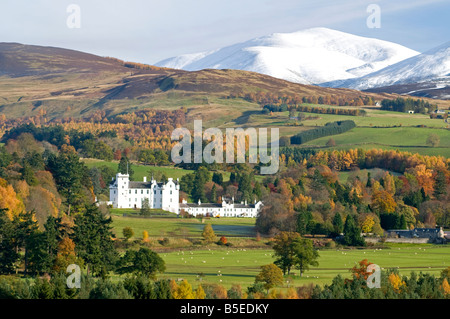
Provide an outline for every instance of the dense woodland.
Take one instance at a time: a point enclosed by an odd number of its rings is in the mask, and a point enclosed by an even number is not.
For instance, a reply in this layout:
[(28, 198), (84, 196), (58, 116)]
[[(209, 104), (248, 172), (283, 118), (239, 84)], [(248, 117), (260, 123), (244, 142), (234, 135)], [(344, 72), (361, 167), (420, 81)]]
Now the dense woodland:
[(334, 135), (343, 133), (352, 129), (356, 126), (355, 122), (350, 120), (341, 121), (326, 123), (324, 126), (315, 128), (310, 130), (303, 131), (295, 135), (290, 138), (290, 144), (302, 144), (315, 139), (322, 137)]
[(391, 100), (392, 99), (383, 99), (381, 102), (381, 110), (400, 112), (404, 112), (413, 111), (416, 113), (420, 113), (424, 114), (429, 113), (437, 109), (437, 105), (432, 104), (422, 99), (403, 98), (399, 98)]
[(237, 98), (241, 98), (251, 102), (257, 103), (264, 107), (265, 106), (271, 107), (278, 106), (289, 108), (299, 106), (306, 103), (311, 104), (319, 104), (343, 106), (354, 106), (375, 105), (375, 101), (369, 96), (359, 96), (355, 98), (344, 95), (309, 96), (289, 95), (290, 94), (279, 95), (275, 93), (261, 91), (256, 93), (250, 93), (232, 94), (226, 97), (230, 99)]
[[(174, 144), (169, 137), (174, 129), (185, 125), (185, 109), (181, 109), (175, 111), (145, 110), (107, 117), (105, 112), (98, 111), (88, 118), (75, 119), (71, 118), (49, 121), (44, 114), (38, 116), (15, 119), (0, 118), (0, 133), (2, 142), (14, 140), (22, 133), (30, 133), (37, 140), (41, 142), (47, 142), (58, 147), (64, 144), (73, 146), (81, 156), (106, 160), (120, 160), (123, 154), (133, 160), (137, 160), (147, 164), (167, 165), (168, 155)], [(151, 154), (148, 152), (155, 152), (158, 154)], [(154, 155), (156, 159), (149, 156)]]

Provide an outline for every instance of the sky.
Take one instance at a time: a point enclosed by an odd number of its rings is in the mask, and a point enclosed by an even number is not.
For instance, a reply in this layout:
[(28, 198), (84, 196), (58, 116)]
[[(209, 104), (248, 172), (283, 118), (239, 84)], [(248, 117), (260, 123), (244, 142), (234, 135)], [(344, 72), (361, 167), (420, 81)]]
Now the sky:
[[(314, 27), (325, 27), (357, 35), (394, 42), (423, 53), (450, 40), (450, 0), (194, 0), (0, 0), (0, 42), (9, 42), (60, 47), (142, 63), (154, 64), (159, 61), (177, 55), (212, 50), (273, 33), (297, 31)], [(379, 10), (379, 20), (373, 20), (373, 11), (368, 11), (369, 5), (376, 5)], [(369, 28), (367, 19), (380, 23), (377, 28)]]

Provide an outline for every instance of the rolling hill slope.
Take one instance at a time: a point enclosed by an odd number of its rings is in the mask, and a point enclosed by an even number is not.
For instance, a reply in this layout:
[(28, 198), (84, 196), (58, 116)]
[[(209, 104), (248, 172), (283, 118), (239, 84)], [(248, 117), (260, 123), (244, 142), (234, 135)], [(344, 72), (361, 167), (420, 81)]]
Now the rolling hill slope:
[[(362, 95), (369, 95), (375, 100), (395, 96), (390, 94), (365, 93), (355, 90), (304, 85), (249, 71), (208, 69), (192, 72), (125, 62), (117, 59), (100, 57), (95, 55), (66, 49), (8, 43), (0, 43), (0, 112), (9, 118), (13, 118), (45, 114), (48, 120), (87, 116), (98, 110), (102, 110), (108, 115), (118, 114), (145, 108), (174, 109), (183, 106), (196, 109), (215, 110), (215, 125), (223, 115), (240, 117), (244, 111), (261, 109), (257, 104), (235, 100), (231, 101), (224, 99), (231, 94), (265, 92), (281, 95), (316, 96), (335, 95), (356, 98)], [(437, 101), (445, 107), (447, 102)]]

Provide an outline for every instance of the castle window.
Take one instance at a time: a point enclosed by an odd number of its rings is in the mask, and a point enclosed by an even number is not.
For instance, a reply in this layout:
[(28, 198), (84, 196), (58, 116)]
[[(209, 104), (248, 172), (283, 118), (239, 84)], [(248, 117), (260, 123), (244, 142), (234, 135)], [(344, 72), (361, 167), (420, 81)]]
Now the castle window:
[(141, 190), (141, 194), (143, 194), (143, 190)]
[(131, 190), (129, 190), (129, 194), (131, 194)]

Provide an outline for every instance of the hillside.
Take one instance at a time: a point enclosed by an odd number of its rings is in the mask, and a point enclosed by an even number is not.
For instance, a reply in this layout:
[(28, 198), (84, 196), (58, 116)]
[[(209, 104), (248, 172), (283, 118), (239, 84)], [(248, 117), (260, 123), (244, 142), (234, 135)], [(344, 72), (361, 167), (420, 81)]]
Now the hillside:
[[(44, 114), (48, 120), (72, 117), (86, 117), (98, 110), (104, 111), (107, 116), (146, 108), (177, 109), (183, 106), (194, 111), (192, 114), (200, 114), (202, 110), (213, 111), (214, 126), (239, 117), (246, 111), (254, 111), (260, 108), (257, 104), (234, 99), (230, 101), (225, 99), (231, 94), (265, 92), (281, 95), (316, 96), (332, 95), (356, 98), (362, 95), (369, 95), (375, 100), (392, 97), (396, 95), (373, 93), (362, 93), (355, 90), (321, 87), (294, 83), (254, 72), (233, 70), (204, 70), (191, 72), (126, 62), (111, 58), (106, 58), (86, 53), (65, 49), (6, 43), (0, 43), (0, 111), (8, 118), (14, 118)], [(441, 107), (448, 107), (450, 103), (445, 101), (436, 101)]]

